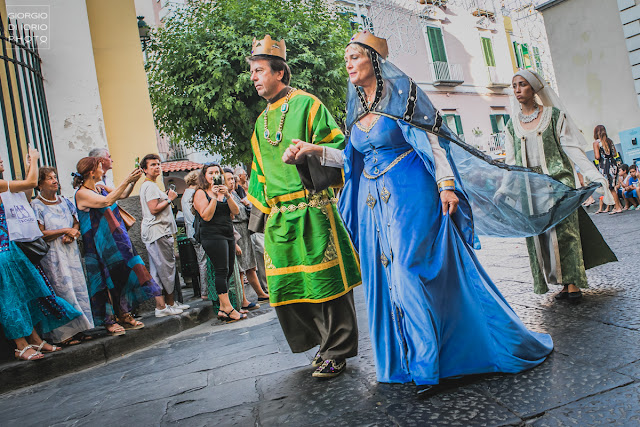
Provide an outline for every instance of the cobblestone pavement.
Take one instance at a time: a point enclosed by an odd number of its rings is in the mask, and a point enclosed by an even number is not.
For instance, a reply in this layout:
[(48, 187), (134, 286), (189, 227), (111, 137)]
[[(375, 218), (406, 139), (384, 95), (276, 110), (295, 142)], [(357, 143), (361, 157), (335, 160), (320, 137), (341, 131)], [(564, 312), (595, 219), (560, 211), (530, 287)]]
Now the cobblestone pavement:
[(534, 369), (517, 375), (482, 376), (425, 401), (416, 400), (413, 386), (376, 383), (367, 328), (362, 289), (356, 291), (361, 336), (359, 356), (349, 360), (347, 373), (331, 381), (318, 381), (311, 378), (309, 362), (315, 353), (291, 354), (273, 311), (236, 324), (211, 326), (211, 322), (182, 333), (158, 345), (137, 352), (104, 365), (2, 396), (0, 403), (0, 418), (3, 426), (56, 425), (118, 425), (161, 426), (179, 424), (188, 426), (241, 425), (345, 426), (392, 425), (410, 426), (439, 425), (473, 426), (516, 425), (553, 426), (640, 425), (640, 290), (637, 285), (640, 271), (640, 212), (629, 212), (613, 216), (599, 215), (592, 217), (619, 258), (619, 262), (588, 271), (590, 288), (579, 306), (555, 303), (552, 296), (556, 289), (544, 296), (533, 294), (525, 246), (522, 240), (484, 239), (480, 259), (515, 310), (532, 330), (551, 333), (556, 348), (545, 363)]

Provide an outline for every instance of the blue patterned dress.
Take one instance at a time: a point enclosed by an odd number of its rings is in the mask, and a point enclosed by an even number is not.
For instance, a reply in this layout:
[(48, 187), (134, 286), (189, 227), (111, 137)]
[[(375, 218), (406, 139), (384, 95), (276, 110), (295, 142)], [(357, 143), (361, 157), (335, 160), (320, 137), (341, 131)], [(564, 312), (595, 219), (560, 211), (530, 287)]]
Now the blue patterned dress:
[(4, 206), (0, 201), (0, 320), (5, 336), (9, 339), (16, 339), (29, 336), (35, 328), (38, 333), (44, 334), (69, 322), (82, 314), (68, 303), (54, 294), (41, 269), (36, 268), (8, 236)]
[[(82, 314), (71, 322), (50, 332), (49, 337), (53, 342), (61, 342), (72, 337), (77, 333), (94, 328), (87, 286), (78, 245), (76, 241), (67, 244), (62, 241), (62, 235), (54, 240), (49, 241), (50, 249), (40, 263), (47, 276), (52, 284), (55, 294), (71, 304)], [(46, 230), (56, 230), (73, 227), (76, 210), (75, 206), (66, 198), (60, 196), (60, 203), (54, 204), (46, 204), (36, 198), (31, 203), (39, 223), (44, 226)]]
[(414, 382), (418, 385), (438, 384), (441, 378), (494, 372), (515, 373), (534, 367), (543, 362), (553, 348), (550, 335), (529, 331), (507, 303), (478, 261), (469, 240), (469, 231), (473, 229), (468, 202), (460, 192), (460, 209), (453, 215), (443, 215), (435, 176), (435, 168), (430, 146), (407, 138), (395, 120), (382, 116), (368, 132), (354, 126), (349, 143), (345, 150), (345, 188), (340, 200), (340, 210), (348, 228), (360, 257), (363, 283), (369, 314), (368, 318), (378, 381), (396, 383)]
[[(106, 208), (92, 208), (87, 211), (78, 210), (78, 215), (85, 253), (85, 263), (87, 271), (87, 282), (95, 326), (116, 324), (116, 314), (128, 313), (142, 302), (151, 298), (162, 295), (162, 290), (153, 279), (132, 244), (116, 203)], [(103, 189), (101, 195), (108, 196), (107, 192)]]

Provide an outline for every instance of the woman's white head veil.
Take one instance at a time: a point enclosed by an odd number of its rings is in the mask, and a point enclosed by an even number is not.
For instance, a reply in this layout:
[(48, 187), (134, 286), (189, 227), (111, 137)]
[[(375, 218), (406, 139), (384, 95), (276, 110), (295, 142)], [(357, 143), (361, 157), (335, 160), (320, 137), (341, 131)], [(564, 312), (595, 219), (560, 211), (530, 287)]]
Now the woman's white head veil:
[[(516, 72), (513, 77), (519, 76), (525, 79), (532, 87), (534, 92), (538, 97), (544, 107), (555, 107), (565, 114), (565, 126), (570, 127), (571, 134), (578, 140), (576, 141), (585, 151), (591, 149), (584, 136), (573, 120), (557, 94), (543, 78), (535, 71), (526, 69)], [(514, 115), (521, 110), (520, 104), (512, 93), (511, 100)]]

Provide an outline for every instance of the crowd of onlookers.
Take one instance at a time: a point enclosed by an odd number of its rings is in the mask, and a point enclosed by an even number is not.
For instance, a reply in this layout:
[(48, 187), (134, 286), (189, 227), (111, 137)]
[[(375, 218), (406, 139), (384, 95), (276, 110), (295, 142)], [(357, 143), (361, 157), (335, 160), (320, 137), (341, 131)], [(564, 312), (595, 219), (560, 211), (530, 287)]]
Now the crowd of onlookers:
[[(593, 147), (595, 159), (600, 172), (608, 181), (610, 190), (612, 194), (615, 204), (608, 206), (604, 204), (602, 196), (600, 199), (599, 208), (595, 213), (597, 214), (602, 213), (617, 214), (627, 210), (635, 210), (638, 206), (639, 201), (638, 196), (638, 176), (637, 165), (633, 164), (629, 165), (622, 163), (621, 159), (612, 140), (608, 137), (606, 129), (603, 125), (597, 125), (594, 130), (594, 140)], [(596, 202), (595, 201), (592, 197), (584, 203), (586, 207)]]
[[(155, 299), (155, 317), (178, 315), (190, 307), (178, 300), (180, 282), (177, 270), (174, 239), (178, 229), (175, 218), (177, 193), (172, 188), (164, 192), (159, 185), (162, 181), (161, 158), (155, 154), (146, 155), (135, 169), (117, 186), (106, 176), (113, 163), (107, 149), (97, 149), (79, 161), (73, 174), (74, 197), (70, 200), (59, 194), (59, 179), (54, 167), (37, 167), (38, 151), (30, 149), (27, 175), (24, 180), (0, 180), (0, 320), (5, 338), (15, 341), (15, 357), (22, 360), (41, 360), (43, 353), (60, 351), (64, 346), (76, 345), (93, 338), (94, 328), (102, 326), (110, 336), (124, 335), (127, 330), (144, 328), (144, 324), (135, 317), (136, 309), (146, 300)], [(268, 301), (264, 276), (259, 280), (257, 272), (259, 266), (264, 274), (263, 259), (255, 253), (263, 253), (260, 235), (251, 235), (247, 229), (251, 205), (247, 200), (247, 174), (241, 167), (234, 171), (209, 163), (200, 170), (191, 172), (186, 178), (188, 189), (184, 192), (181, 205), (187, 234), (197, 255), (202, 299), (214, 300), (220, 320), (235, 321), (246, 318), (247, 310), (259, 308), (259, 303), (246, 300), (243, 283), (247, 280), (261, 301)], [(140, 236), (149, 256), (148, 269), (132, 243), (128, 230), (136, 219), (118, 205), (118, 200), (128, 197), (144, 174), (140, 192), (142, 216), (140, 220)], [(0, 175), (5, 169), (0, 158)]]

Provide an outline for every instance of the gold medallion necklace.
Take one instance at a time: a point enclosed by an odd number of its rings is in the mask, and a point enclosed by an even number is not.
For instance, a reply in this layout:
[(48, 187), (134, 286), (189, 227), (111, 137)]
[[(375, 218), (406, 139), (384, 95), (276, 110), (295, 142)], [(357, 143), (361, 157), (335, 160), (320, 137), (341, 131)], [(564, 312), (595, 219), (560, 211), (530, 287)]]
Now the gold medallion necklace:
[(282, 132), (283, 127), (286, 114), (289, 108), (289, 101), (295, 89), (291, 88), (287, 94), (284, 102), (280, 109), (282, 113), (278, 129), (275, 136), (275, 142), (270, 137), (270, 133), (268, 129), (268, 113), (271, 105), (272, 104), (268, 103), (264, 113), (264, 136), (271, 145), (276, 146), (281, 142), (283, 137)]

